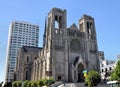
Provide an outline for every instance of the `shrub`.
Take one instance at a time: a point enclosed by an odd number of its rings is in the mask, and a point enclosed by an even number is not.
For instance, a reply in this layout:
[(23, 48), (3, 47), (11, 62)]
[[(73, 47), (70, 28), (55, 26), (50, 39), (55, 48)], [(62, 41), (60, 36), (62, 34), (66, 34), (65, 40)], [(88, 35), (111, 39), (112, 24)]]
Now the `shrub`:
[(87, 76), (85, 80), (85, 86), (87, 83), (89, 87), (94, 86), (95, 86), (99, 83), (100, 83), (101, 80), (100, 77), (99, 73), (97, 71), (91, 70), (93, 71), (89, 71)]
[(35, 81), (31, 81), (31, 87), (37, 87), (37, 82)]
[(24, 82), (22, 87), (30, 87), (28, 86), (29, 84), (28, 85), (29, 81), (27, 80), (25, 81)]
[(54, 77), (49, 77), (51, 78), (47, 79), (47, 84), (50, 85), (54, 83), (56, 81), (52, 78)]
[(48, 79), (46, 79), (46, 78), (38, 81), (38, 83), (37, 81), (38, 87), (40, 87), (44, 85), (48, 86), (54, 83), (55, 82), (53, 78), (51, 77)]
[(120, 59), (117, 63), (117, 65), (116, 65), (115, 70), (114, 68), (110, 76), (110, 80), (116, 80), (120, 81)]
[(42, 80), (40, 80), (37, 82), (38, 86), (39, 87), (43, 86), (44, 84)]
[(33, 83), (30, 81), (27, 83), (27, 87), (32, 87), (31, 84)]
[(47, 85), (47, 79), (46, 78), (41, 81), (43, 81), (43, 85)]
[(20, 81), (16, 81), (17, 85), (17, 87), (21, 87), (22, 86), (22, 82)]
[(17, 81), (13, 81), (15, 82), (12, 82), (12, 87), (17, 87)]

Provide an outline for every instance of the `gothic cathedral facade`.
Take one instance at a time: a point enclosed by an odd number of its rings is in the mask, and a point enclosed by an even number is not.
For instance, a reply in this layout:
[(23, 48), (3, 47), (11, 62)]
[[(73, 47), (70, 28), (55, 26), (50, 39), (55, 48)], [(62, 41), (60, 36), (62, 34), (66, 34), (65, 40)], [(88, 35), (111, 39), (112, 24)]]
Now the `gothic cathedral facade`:
[(96, 32), (94, 18), (90, 16), (86, 15), (82, 15), (84, 16), (79, 20), (78, 25), (77, 27), (75, 23), (73, 23), (68, 29), (67, 26), (67, 21), (66, 10), (63, 10), (58, 8), (54, 8), (49, 12), (48, 17), (45, 26), (45, 30), (43, 40), (43, 48), (38, 54), (38, 58), (34, 60), (32, 67), (31, 74), (31, 80), (39, 80), (45, 78), (53, 77), (56, 80), (60, 80), (68, 82), (79, 82), (83, 81), (84, 77), (83, 74), (83, 70), (95, 70), (99, 71), (99, 65), (98, 50)]

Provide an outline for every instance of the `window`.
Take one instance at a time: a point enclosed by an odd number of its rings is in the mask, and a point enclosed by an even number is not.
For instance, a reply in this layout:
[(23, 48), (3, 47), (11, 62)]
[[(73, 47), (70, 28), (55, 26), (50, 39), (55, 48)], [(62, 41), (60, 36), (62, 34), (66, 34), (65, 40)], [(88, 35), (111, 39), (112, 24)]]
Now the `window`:
[(102, 71), (103, 72), (104, 72), (103, 68)]
[(58, 32), (57, 28), (55, 31), (56, 35)]
[(110, 72), (112, 69), (110, 66), (109, 68)]
[(107, 72), (107, 68), (105, 68), (105, 72)]
[(59, 26), (57, 21), (55, 21), (55, 28), (59, 29), (58, 28), (58, 26)]
[(59, 26), (58, 21), (58, 17), (56, 15), (55, 17), (55, 28), (57, 28), (58, 30)]
[(76, 70), (74, 70), (74, 79), (76, 79)]
[(61, 76), (58, 76), (58, 81), (61, 81)]
[(29, 78), (28, 71), (26, 71), (26, 72), (26, 80), (29, 80), (28, 76)]
[(27, 62), (29, 62), (29, 56), (27, 56)]
[(101, 68), (102, 67), (105, 65), (101, 64)]
[(75, 32), (69, 32), (70, 37), (71, 36), (75, 36)]

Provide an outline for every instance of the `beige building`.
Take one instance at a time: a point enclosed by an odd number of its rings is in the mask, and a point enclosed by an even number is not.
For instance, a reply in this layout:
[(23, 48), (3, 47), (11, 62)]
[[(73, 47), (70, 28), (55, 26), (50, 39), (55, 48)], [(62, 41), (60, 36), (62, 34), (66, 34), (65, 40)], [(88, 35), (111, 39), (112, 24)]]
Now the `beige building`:
[(33, 63), (34, 60), (38, 58), (38, 52), (41, 51), (42, 48), (30, 46), (24, 46), (18, 50), (17, 62), (16, 66), (14, 79), (17, 80), (23, 80), (21, 81), (27, 80), (31, 80), (31, 75)]
[(48, 78), (52, 76), (55, 80), (60, 80), (68, 82), (82, 82), (84, 78), (83, 74), (83, 70), (92, 70), (92, 69), (100, 71), (99, 70), (99, 66), (98, 49), (97, 42), (95, 25), (94, 18), (90, 16), (86, 15), (82, 15), (84, 16), (78, 21), (78, 27), (74, 22), (68, 29), (67, 26), (67, 19), (66, 10), (63, 10), (58, 8), (54, 8), (49, 12), (47, 21), (45, 25), (45, 30), (43, 40), (43, 49), (40, 51), (39, 51), (37, 59), (36, 58), (33, 62), (30, 79), (33, 80), (39, 80), (44, 78)]

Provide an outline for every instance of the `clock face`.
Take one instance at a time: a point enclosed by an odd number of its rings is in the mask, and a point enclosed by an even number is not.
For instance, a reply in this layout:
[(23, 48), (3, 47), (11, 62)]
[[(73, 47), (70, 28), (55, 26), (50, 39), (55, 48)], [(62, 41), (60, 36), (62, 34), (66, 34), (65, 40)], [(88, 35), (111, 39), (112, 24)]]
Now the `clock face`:
[(75, 39), (74, 39), (70, 42), (70, 46), (71, 50), (76, 51), (80, 51), (80, 44), (79, 40)]

